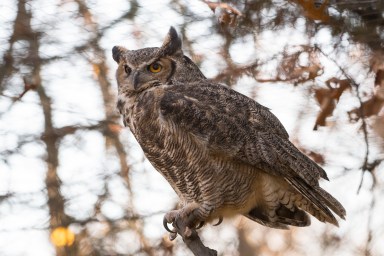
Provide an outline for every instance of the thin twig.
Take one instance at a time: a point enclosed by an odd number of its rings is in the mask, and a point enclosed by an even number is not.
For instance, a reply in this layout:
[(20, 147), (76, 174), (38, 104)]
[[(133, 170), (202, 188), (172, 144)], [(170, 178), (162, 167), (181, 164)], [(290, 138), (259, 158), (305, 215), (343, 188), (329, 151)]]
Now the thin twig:
[(359, 111), (360, 116), (362, 121), (362, 127), (364, 138), (366, 149), (365, 155), (364, 157), (364, 161), (361, 168), (362, 168), (362, 174), (361, 178), (360, 183), (357, 190), (357, 194), (359, 193), (362, 186), (365, 172), (368, 170), (368, 165), (369, 165), (368, 161), (369, 153), (369, 144), (368, 137), (367, 124), (365, 118), (363, 106), (363, 102), (359, 93), (359, 85), (345, 70), (345, 69), (338, 64), (337, 61), (332, 58), (327, 54), (323, 52), (321, 48), (316, 45), (315, 44), (315, 49), (316, 49), (323, 55), (333, 62), (339, 69), (342, 73), (350, 82), (355, 88), (356, 90), (356, 96), (360, 104)]
[[(374, 210), (376, 206), (377, 198), (375, 195), (375, 189), (377, 186), (377, 180), (375, 175), (371, 175), (373, 176), (373, 180), (371, 188), (372, 192), (372, 197), (369, 209), (368, 221), (367, 225), (368, 231), (366, 243), (365, 248), (365, 256), (370, 256), (371, 254), (370, 250), (373, 237), (372, 222), (373, 218)], [(376, 160), (376, 164), (371, 171), (372, 173), (377, 166), (381, 163), (381, 160), (377, 161)]]

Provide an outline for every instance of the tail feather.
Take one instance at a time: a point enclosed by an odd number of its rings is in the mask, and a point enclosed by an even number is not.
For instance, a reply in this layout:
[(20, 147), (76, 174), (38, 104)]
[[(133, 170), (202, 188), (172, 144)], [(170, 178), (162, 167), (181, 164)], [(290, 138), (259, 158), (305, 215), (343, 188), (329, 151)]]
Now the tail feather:
[(329, 208), (340, 217), (340, 218), (345, 219), (346, 214), (346, 210), (345, 209), (341, 204), (340, 202), (339, 202), (331, 195), (326, 191), (320, 187), (318, 186), (319, 187), (315, 187), (315, 189), (321, 197), (326, 203)]
[(340, 217), (344, 219), (345, 215), (345, 210), (341, 204), (327, 192), (318, 186), (313, 187), (309, 185), (304, 181), (297, 177), (289, 177), (285, 180), (290, 184), (311, 204), (317, 211), (312, 210), (308, 207), (308, 212), (315, 217), (321, 221), (325, 221), (333, 224), (337, 226), (339, 225), (336, 219), (330, 209)]
[(244, 216), (262, 225), (270, 228), (274, 228), (278, 229), (287, 230), (289, 229), (289, 227), (283, 223), (281, 223), (273, 221), (267, 220), (269, 219), (265, 216), (261, 217), (260, 216), (256, 216), (250, 212), (251, 213), (245, 214), (244, 215)]
[(309, 217), (307, 213), (304, 211), (300, 209), (295, 206), (290, 209), (282, 205), (280, 205), (280, 206), (276, 211), (276, 213), (278, 217), (278, 221), (285, 224), (300, 227), (309, 226), (311, 222)]
[(273, 216), (271, 216), (271, 209), (266, 208), (261, 206), (253, 208), (249, 213), (245, 214), (245, 216), (254, 221), (262, 225), (273, 228), (284, 229), (288, 229), (288, 225), (302, 227), (310, 225), (310, 218), (306, 212), (296, 207), (292, 207), (292, 209), (288, 209), (288, 208), (281, 204), (280, 204), (279, 208), (273, 210)]

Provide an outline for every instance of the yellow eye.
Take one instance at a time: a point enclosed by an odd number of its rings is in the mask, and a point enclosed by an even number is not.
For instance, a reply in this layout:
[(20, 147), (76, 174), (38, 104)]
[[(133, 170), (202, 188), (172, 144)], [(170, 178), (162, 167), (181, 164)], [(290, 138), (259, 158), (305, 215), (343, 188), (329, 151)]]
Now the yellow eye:
[(157, 62), (154, 63), (148, 66), (148, 70), (153, 73), (157, 73), (161, 71), (162, 69), (162, 65)]

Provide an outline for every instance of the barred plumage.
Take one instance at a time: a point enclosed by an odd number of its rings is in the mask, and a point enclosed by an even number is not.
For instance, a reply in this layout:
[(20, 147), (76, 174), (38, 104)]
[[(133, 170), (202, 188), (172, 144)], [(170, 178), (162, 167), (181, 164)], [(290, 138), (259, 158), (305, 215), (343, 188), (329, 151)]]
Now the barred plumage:
[(172, 222), (177, 218), (186, 218), (190, 227), (218, 218), (241, 214), (265, 226), (285, 229), (288, 225), (299, 226), (306, 226), (310, 224), (309, 213), (320, 220), (337, 225), (337, 221), (332, 212), (344, 219), (345, 213), (343, 206), (327, 192), (319, 187), (319, 178), (328, 179), (324, 170), (297, 149), (288, 139), (288, 134), (280, 122), (268, 109), (249, 98), (223, 85), (214, 83), (205, 78), (198, 68), (181, 50), (181, 41), (175, 30), (171, 28), (162, 46), (158, 48), (147, 48), (130, 51), (122, 47), (113, 47), (113, 57), (119, 65), (116, 75), (118, 83), (118, 107), (123, 117), (124, 124), (129, 126), (150, 162), (163, 175), (179, 196), (183, 203), (182, 209), (166, 216), (166, 222)]

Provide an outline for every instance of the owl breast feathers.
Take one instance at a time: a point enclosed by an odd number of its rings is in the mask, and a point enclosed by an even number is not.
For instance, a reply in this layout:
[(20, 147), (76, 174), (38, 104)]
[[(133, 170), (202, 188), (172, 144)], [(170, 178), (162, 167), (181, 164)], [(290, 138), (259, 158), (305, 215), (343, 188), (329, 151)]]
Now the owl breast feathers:
[(229, 217), (241, 214), (261, 224), (269, 227), (285, 229), (290, 225), (297, 226), (306, 226), (310, 224), (309, 213), (321, 221), (339, 225), (333, 213), (344, 219), (346, 212), (342, 205), (333, 197), (319, 186), (319, 178), (328, 179), (324, 170), (300, 151), (289, 141), (287, 132), (279, 121), (268, 109), (249, 98), (223, 85), (209, 81), (192, 61), (182, 53), (181, 40), (172, 26), (161, 47), (130, 50), (117, 46), (113, 47), (113, 58), (119, 64), (116, 74), (118, 85), (118, 108), (123, 117), (124, 124), (128, 126), (141, 146), (147, 158), (169, 183), (181, 199), (182, 207), (165, 215), (165, 222), (172, 223), (178, 218), (183, 218), (190, 228), (194, 228), (202, 223), (209, 222), (217, 218)]

